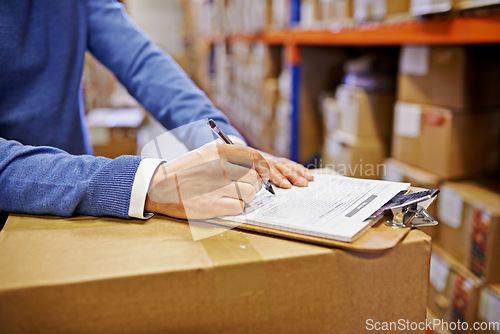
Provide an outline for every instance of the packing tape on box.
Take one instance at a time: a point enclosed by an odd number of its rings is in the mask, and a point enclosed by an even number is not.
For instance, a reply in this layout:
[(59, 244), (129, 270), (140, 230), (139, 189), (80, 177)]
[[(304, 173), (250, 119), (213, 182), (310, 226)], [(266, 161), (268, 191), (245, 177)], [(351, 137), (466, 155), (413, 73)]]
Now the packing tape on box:
[(266, 270), (265, 263), (259, 253), (252, 245), (245, 236), (243, 232), (227, 229), (223, 232), (199, 240), (205, 249), (214, 266), (215, 281), (218, 297), (224, 299), (233, 299), (258, 295), (264, 295), (266, 288)]

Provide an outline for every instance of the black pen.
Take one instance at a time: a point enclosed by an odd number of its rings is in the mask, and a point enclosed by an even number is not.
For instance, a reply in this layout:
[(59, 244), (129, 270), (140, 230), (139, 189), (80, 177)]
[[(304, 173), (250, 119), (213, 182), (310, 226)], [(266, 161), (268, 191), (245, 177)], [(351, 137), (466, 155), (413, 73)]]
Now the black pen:
[[(221, 140), (227, 144), (231, 145), (235, 145), (234, 144), (231, 140), (220, 128), (213, 119), (209, 119), (207, 123), (212, 130)], [(274, 189), (270, 183), (266, 181), (263, 181), (265, 189), (271, 193), (271, 194), (275, 195)]]

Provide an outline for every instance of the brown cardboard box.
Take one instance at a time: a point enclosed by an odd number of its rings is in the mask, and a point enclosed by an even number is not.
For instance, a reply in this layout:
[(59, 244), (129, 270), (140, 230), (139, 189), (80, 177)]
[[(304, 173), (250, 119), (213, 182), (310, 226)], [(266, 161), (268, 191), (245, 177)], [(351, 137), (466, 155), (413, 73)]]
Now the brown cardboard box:
[(440, 234), (439, 245), (463, 264), (469, 267), (475, 274), (484, 279), (486, 283), (500, 283), (500, 193), (491, 190), (479, 184), (471, 182), (447, 182), (441, 188), (441, 192), (438, 198), (438, 215)]
[(427, 104), (457, 109), (457, 112), (465, 112), (470, 108), (483, 108), (500, 106), (500, 94), (498, 94), (498, 77), (500, 77), (500, 45), (441, 46), (430, 46), (421, 45), (417, 46), (404, 46), (401, 52), (400, 61), (400, 70), (398, 84), (398, 100), (406, 102)]
[(115, 158), (122, 155), (136, 155), (138, 150), (137, 143), (137, 136), (138, 130), (145, 117), (145, 111), (139, 108), (131, 108), (115, 109), (101, 108), (92, 110), (87, 114), (86, 121), (90, 140), (94, 150), (94, 154), (98, 156), (102, 156), (110, 158)]
[(393, 122), (393, 113), (395, 98), (393, 93), (377, 92), (368, 92), (361, 88), (345, 85), (339, 85), (336, 91), (336, 99), (339, 111), (339, 129), (344, 132), (353, 136), (372, 136), (391, 137)]
[(326, 23), (346, 23), (352, 21), (353, 15), (353, 0), (319, 0), (319, 6), (320, 10), (319, 12), (320, 20)]
[(435, 316), (429, 308), (427, 311), (427, 320), (431, 325), (428, 326), (430, 327), (426, 332), (426, 334), (453, 334), (448, 330), (441, 324), (442, 320), (443, 319), (439, 319), (436, 315)]
[(300, 5), (300, 26), (305, 29), (314, 27), (320, 20), (321, 17), (320, 14), (319, 0), (301, 0)]
[[(439, 188), (441, 183), (443, 180), (437, 175), (404, 163), (392, 158), (390, 158), (385, 161), (385, 171), (383, 179), (388, 181), (401, 182), (408, 182), (412, 184), (412, 186), (417, 187), (431, 189)], [(420, 229), (431, 236), (435, 241), (439, 236), (439, 228), (435, 225), (430, 227), (420, 227)], [(434, 218), (437, 218), (437, 205), (435, 200), (427, 210)]]
[(482, 329), (482, 333), (487, 334), (500, 334), (500, 284), (496, 284), (483, 287), (481, 291), (479, 306), (478, 317), (478, 321), (484, 323), (483, 326), (487, 323), (488, 328), (484, 327)]
[(458, 2), (457, 6), (462, 10), (475, 8), (479, 8), (489, 6), (499, 5), (500, 1), (498, 0), (455, 0), (458, 1)]
[(147, 221), (129, 221), (106, 218), (77, 217), (69, 219), (15, 215), (10, 217), (0, 236), (0, 333), (172, 333), (364, 333), (369, 318), (376, 322), (405, 320), (425, 322), (430, 250), (429, 237), (417, 230), (411, 230), (394, 248), (375, 252), (352, 251), (314, 245), (271, 236), (232, 230), (193, 242), (188, 223), (157, 216)]
[(411, 6), (410, 11), (413, 16), (419, 16), (429, 14), (443, 13), (452, 11), (456, 7), (458, 0), (411, 0)]
[(454, 333), (468, 333), (471, 331), (461, 331), (456, 329), (462, 329), (465, 327), (454, 328), (451, 326), (458, 326), (458, 321), (462, 322), (466, 322), (468, 326), (472, 327), (473, 322), (477, 320), (477, 313), (480, 290), (482, 283), (477, 277), (464, 266), (459, 263), (451, 256), (437, 246), (433, 245), (430, 274), (430, 278), (428, 306), (431, 312), (436, 318), (448, 323), (449, 327), (443, 329), (448, 330)]
[(355, 21), (366, 21), (373, 20), (378, 21), (390, 18), (408, 16), (410, 7), (410, 0), (354, 0), (354, 6), (353, 13)]
[(356, 177), (372, 179), (378, 179), (382, 178), (385, 171), (384, 161), (388, 155), (388, 140), (382, 140), (378, 137), (374, 136), (370, 137), (355, 137), (338, 131), (326, 137), (325, 142), (323, 156), (324, 163), (331, 167), (338, 173), (342, 175)]
[(489, 171), (494, 171), (500, 169), (500, 116), (500, 112), (495, 112), (475, 114), (463, 114), (447, 109), (433, 106), (398, 102), (395, 108), (394, 131), (392, 149), (392, 156), (401, 161), (436, 174), (444, 178), (455, 178), (469, 176)]

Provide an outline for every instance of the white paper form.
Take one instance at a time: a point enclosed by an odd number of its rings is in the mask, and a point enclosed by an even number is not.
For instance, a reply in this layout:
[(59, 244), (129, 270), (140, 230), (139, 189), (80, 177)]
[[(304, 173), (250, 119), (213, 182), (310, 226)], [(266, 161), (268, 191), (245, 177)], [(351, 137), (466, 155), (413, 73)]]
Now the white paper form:
[(309, 187), (292, 187), (292, 189), (282, 189), (275, 187), (276, 196), (271, 195), (266, 191), (259, 192), (253, 202), (248, 204), (244, 214), (223, 218), (228, 220), (314, 236), (344, 241), (353, 241), (357, 234), (372, 223), (364, 220), (402, 190), (408, 189), (409, 183), (359, 179), (335, 175), (315, 175), (315, 181), (309, 183)]

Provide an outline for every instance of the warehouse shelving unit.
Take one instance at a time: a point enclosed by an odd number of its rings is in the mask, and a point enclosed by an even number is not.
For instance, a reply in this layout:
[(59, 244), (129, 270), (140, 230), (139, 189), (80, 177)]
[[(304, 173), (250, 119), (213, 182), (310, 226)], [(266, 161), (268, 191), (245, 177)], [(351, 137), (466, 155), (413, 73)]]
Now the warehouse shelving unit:
[[(331, 29), (312, 29), (292, 28), (256, 33), (236, 33), (208, 35), (188, 38), (189, 43), (201, 39), (205, 42), (212, 43), (222, 42), (231, 43), (240, 41), (249, 42), (260, 42), (272, 45), (282, 45), (285, 50), (285, 66), (289, 67), (292, 74), (291, 115), (290, 158), (298, 161), (299, 140), (297, 128), (300, 121), (300, 105), (299, 96), (301, 57), (300, 46), (392, 46), (414, 44), (477, 44), (500, 43), (500, 15), (492, 16), (441, 18), (429, 18), (392, 22), (369, 22), (352, 25), (339, 26)], [(247, 133), (242, 133), (248, 137), (251, 143), (252, 139)]]
[(458, 17), (450, 19), (424, 19), (411, 21), (362, 23), (358, 25), (317, 30), (295, 28), (258, 33), (217, 34), (201, 37), (213, 42), (224, 40), (229, 43), (234, 41), (261, 42), (277, 45), (281, 44), (312, 45), (332, 45), (345, 46), (354, 45), (373, 46), (415, 44), (473, 44), (500, 43), (500, 16), (488, 16), (486, 17)]

